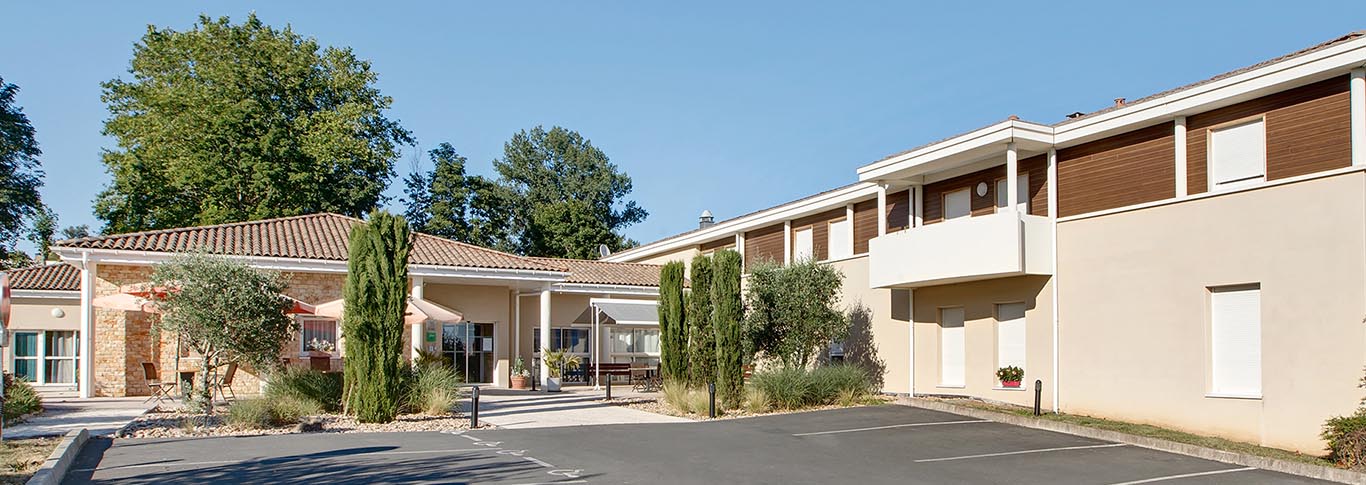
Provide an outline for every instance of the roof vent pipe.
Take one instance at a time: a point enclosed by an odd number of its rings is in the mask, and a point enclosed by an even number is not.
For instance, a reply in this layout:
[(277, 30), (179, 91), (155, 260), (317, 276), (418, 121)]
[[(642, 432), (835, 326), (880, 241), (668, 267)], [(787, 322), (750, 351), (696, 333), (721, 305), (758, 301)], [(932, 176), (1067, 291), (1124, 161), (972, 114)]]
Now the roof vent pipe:
[(1115, 105), (1115, 107), (1121, 107), (1125, 106), (1126, 102), (1126, 98), (1120, 97), (1121, 98), (1116, 98), (1114, 99)]
[(703, 229), (708, 228), (714, 225), (714, 218), (712, 214), (709, 210), (704, 210), (701, 214), (699, 218), (698, 228)]

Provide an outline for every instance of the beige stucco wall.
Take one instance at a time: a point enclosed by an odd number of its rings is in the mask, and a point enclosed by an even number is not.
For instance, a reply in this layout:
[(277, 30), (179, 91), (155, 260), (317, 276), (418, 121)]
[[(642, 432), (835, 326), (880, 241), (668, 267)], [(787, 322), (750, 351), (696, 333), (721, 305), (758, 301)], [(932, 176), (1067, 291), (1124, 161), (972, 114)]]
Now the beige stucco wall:
[[(1154, 424), (1316, 454), (1324, 452), (1318, 434), (1325, 418), (1353, 412), (1363, 394), (1357, 387), (1366, 359), (1365, 299), (1366, 289), (1366, 174), (1354, 173), (1058, 224), (1061, 361), (1060, 401), (1064, 411)], [(1205, 397), (1210, 388), (1207, 287), (1260, 282), (1262, 311), (1262, 399), (1237, 399)]]
[[(60, 330), (79, 331), (80, 323), (80, 313), (79, 300), (73, 299), (33, 298), (14, 298), (11, 305), (11, 314), (8, 329), (12, 331), (37, 330)], [(13, 372), (12, 361), (12, 342), (0, 351), (0, 360), (3, 364), (4, 372)], [(60, 309), (66, 314), (61, 319), (52, 315), (53, 309)]]
[[(1052, 279), (1047, 276), (1018, 276), (1012, 277), (915, 289), (913, 294), (915, 324), (916, 390), (918, 394), (964, 395), (1022, 405), (1033, 406), (1035, 379), (1044, 380), (1042, 407), (1052, 408), (1050, 384), (1052, 373)], [(1019, 390), (1002, 390), (994, 374), (998, 368), (996, 304), (1024, 302), (1026, 307), (1026, 324), (1025, 377)], [(941, 387), (940, 355), (941, 351), (939, 316), (941, 308), (963, 307), (965, 315), (965, 387)]]
[[(490, 323), (494, 325), (495, 346), (493, 378), (496, 385), (507, 385), (510, 366), (509, 351), (510, 324), (512, 320), (511, 299), (513, 294), (508, 287), (446, 284), (426, 282), (423, 298), (461, 312), (465, 321), (476, 323)], [(434, 322), (428, 322), (428, 331), (439, 331)]]
[(860, 344), (869, 340), (861, 337), (861, 322), (854, 322), (850, 340), (846, 341), (846, 357), (849, 361), (863, 363), (876, 360), (874, 366), (882, 368), (882, 391), (892, 393), (909, 393), (910, 386), (909, 337), (909, 325), (905, 309), (907, 305), (904, 299), (896, 299), (904, 306), (894, 312), (892, 290), (870, 288), (868, 282), (868, 259), (865, 255), (829, 263), (844, 275), (841, 300), (846, 309), (861, 305), (869, 310), (870, 319), (866, 326), (871, 332), (871, 349), (876, 355), (863, 358), (853, 355), (859, 352)]
[(696, 246), (690, 246), (686, 248), (641, 259), (632, 260), (629, 262), (638, 263), (662, 265), (674, 261), (682, 261), (685, 265), (685, 273), (690, 272), (691, 260), (698, 254), (700, 254)]

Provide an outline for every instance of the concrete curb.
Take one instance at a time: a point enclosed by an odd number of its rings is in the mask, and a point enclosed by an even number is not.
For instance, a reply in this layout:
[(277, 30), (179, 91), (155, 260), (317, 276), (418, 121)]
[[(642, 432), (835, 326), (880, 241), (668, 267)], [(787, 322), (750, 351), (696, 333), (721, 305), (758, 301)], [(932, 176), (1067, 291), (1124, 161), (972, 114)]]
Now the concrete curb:
[(1348, 470), (1219, 450), (1165, 440), (1140, 436), (1025, 416), (996, 412), (942, 402), (902, 398), (895, 401), (899, 404), (925, 409), (950, 413), (1025, 427), (1063, 433), (1095, 439), (1121, 443), (1236, 465), (1249, 466), (1267, 470), (1335, 482), (1366, 485), (1366, 474)]
[(57, 485), (61, 483), (70, 467), (75, 460), (83, 446), (89, 440), (89, 433), (87, 429), (83, 429), (69, 431), (37, 472), (27, 481), (27, 485)]

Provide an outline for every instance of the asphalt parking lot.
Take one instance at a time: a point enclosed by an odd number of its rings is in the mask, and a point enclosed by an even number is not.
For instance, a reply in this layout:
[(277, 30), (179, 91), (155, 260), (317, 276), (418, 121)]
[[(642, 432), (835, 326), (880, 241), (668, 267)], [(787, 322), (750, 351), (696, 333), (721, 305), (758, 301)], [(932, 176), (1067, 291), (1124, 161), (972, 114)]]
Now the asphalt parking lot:
[(1192, 484), (1326, 483), (1310, 479), (1063, 434), (1012, 426), (939, 412), (889, 405), (700, 423), (611, 425), (515, 430), (481, 430), (458, 434), (424, 433), (323, 434), (165, 440), (91, 440), (65, 483), (153, 483), (192, 481), (206, 483), (272, 483), (306, 481), (334, 483), (886, 483), (909, 484), (976, 483), (1119, 484), (1157, 483)]

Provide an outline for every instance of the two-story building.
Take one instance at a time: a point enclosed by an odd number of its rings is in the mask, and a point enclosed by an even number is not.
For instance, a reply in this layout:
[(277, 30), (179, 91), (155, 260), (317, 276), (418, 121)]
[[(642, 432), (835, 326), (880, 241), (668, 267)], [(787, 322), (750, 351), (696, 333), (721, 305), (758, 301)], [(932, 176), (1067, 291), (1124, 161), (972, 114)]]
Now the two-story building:
[[(962, 395), (1020, 404), (1031, 404), (1038, 384), (1045, 408), (1147, 423), (1320, 454), (1319, 427), (1328, 416), (1353, 413), (1363, 393), (1357, 388), (1366, 359), (1366, 39), (1360, 31), (1275, 59), (1141, 99), (1045, 125), (1013, 118), (884, 158), (857, 169), (857, 183), (714, 224), (609, 256), (608, 261), (662, 263), (729, 246), (741, 252), (747, 265), (764, 258), (783, 263), (807, 257), (829, 263), (845, 273), (844, 300), (869, 308), (874, 345), (884, 363), (883, 391), (924, 395)], [(1025, 386), (1006, 389), (994, 373), (1007, 365), (1024, 368)]]

